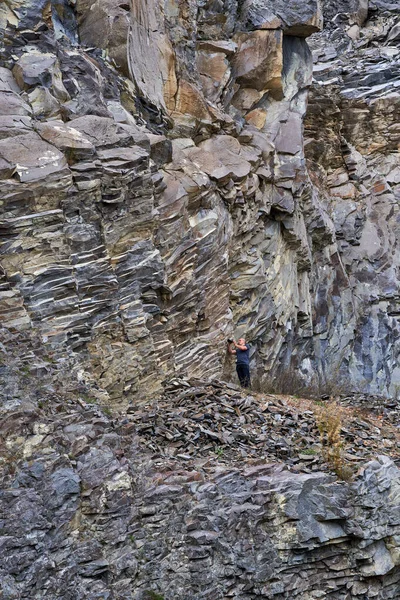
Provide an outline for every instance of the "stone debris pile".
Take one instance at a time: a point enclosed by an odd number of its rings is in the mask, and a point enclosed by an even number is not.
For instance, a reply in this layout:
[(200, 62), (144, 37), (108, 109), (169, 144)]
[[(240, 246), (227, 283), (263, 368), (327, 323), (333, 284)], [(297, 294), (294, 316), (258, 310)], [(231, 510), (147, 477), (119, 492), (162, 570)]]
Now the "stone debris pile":
[[(218, 381), (184, 380), (172, 381), (157, 400), (135, 404), (128, 411), (129, 425), (137, 435), (140, 441), (156, 458), (172, 458), (182, 462), (206, 458), (223, 463), (239, 463), (250, 460), (283, 461), (293, 470), (307, 472), (326, 469), (321, 453), (321, 444), (314, 411), (324, 410), (324, 403), (328, 404), (330, 400), (316, 402), (268, 394), (246, 394), (234, 385)], [(391, 421), (399, 411), (398, 403), (382, 419), (382, 407), (376, 402), (378, 415), (357, 412), (344, 408), (342, 430), (344, 461), (357, 464), (383, 449), (395, 459), (400, 459), (400, 431)], [(349, 402), (349, 397), (343, 403)]]

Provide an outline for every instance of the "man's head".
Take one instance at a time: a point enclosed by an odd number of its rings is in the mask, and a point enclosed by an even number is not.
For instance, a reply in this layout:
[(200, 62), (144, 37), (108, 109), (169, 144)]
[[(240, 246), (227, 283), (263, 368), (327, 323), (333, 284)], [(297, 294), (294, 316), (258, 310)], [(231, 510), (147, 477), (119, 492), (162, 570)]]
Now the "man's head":
[(242, 337), (242, 339), (241, 337), (238, 341), (238, 344), (242, 345), (242, 346), (246, 344), (245, 340), (246, 339)]

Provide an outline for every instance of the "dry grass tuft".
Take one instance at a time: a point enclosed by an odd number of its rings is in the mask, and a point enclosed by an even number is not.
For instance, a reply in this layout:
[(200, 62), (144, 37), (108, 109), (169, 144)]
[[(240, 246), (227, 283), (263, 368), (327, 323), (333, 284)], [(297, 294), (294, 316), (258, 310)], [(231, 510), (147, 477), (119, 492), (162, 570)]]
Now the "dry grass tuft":
[(346, 418), (346, 412), (336, 399), (331, 398), (330, 401), (322, 405), (316, 405), (314, 411), (317, 427), (320, 435), (321, 449), (322, 456), (326, 463), (331, 467), (338, 477), (345, 480), (349, 478), (352, 473), (349, 468), (345, 463), (343, 451), (343, 441), (341, 437), (341, 431), (343, 423)]

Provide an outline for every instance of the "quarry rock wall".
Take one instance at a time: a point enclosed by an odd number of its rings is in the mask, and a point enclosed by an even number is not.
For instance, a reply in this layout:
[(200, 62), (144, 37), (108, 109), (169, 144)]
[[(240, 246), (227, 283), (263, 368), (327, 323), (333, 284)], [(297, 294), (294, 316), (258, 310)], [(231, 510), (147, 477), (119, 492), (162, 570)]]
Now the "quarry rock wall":
[(272, 1), (181, 3), (144, 0), (130, 3), (93, 1), (13, 2), (0, 7), (2, 37), (0, 106), (1, 266), (0, 316), (2, 327), (12, 331), (34, 329), (48, 346), (61, 346), (77, 354), (85, 370), (121, 407), (141, 394), (153, 394), (174, 374), (199, 377), (226, 376), (233, 368), (226, 355), (226, 337), (245, 335), (252, 345), (253, 372), (262, 384), (284, 376), (313, 385), (339, 384), (343, 389), (391, 395), (399, 386), (399, 261), (398, 190), (399, 183), (398, 6), (363, 1), (329, 3)]

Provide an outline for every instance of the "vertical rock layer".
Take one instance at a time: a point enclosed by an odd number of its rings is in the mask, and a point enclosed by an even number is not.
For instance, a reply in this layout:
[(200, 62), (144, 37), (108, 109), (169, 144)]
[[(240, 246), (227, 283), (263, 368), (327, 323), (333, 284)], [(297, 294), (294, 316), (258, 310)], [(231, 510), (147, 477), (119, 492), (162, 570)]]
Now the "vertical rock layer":
[[(394, 4), (383, 7), (371, 1), (367, 20), (368, 2), (356, 2), (338, 6), (342, 11), (333, 21), (327, 20), (325, 32), (311, 41), (315, 65), (314, 70), (315, 84), (312, 88), (306, 124), (306, 148), (309, 170), (334, 223), (337, 248), (348, 283), (347, 287), (333, 279), (327, 284), (326, 273), (317, 272), (315, 280), (319, 295), (316, 305), (321, 307), (318, 323), (321, 342), (340, 356), (342, 373), (357, 385), (377, 392), (385, 390), (397, 395), (399, 346), (399, 184), (399, 121), (400, 97), (398, 92), (399, 52), (395, 40), (399, 9)], [(332, 15), (332, 6), (326, 2), (327, 17)], [(327, 359), (326, 368), (331, 369)], [(344, 287), (351, 293), (351, 299)]]

